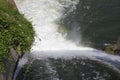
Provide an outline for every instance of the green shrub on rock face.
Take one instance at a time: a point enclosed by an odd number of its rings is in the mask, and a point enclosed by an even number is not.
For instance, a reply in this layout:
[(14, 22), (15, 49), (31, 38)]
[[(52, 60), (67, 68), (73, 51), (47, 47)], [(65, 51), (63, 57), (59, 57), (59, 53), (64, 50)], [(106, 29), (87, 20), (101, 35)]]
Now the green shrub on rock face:
[(19, 14), (18, 11), (11, 9), (8, 5), (5, 0), (0, 0), (0, 72), (3, 72), (4, 70), (5, 65), (5, 61), (9, 61), (10, 57), (10, 49), (13, 48), (19, 53), (21, 53), (18, 55), (22, 55), (22, 54), (27, 52), (29, 51), (31, 46), (34, 39), (34, 33), (31, 23), (26, 20), (23, 16), (24, 15)]

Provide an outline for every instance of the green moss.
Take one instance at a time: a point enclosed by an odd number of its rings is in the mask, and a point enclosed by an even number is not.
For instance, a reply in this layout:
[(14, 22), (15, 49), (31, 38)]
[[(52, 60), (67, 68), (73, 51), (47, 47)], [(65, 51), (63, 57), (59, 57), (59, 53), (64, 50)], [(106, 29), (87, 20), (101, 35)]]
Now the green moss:
[(20, 55), (29, 51), (32, 43), (34, 39), (34, 33), (31, 23), (26, 20), (23, 16), (24, 15), (19, 14), (19, 12), (15, 10), (14, 10), (9, 6), (5, 0), (0, 0), (0, 72), (3, 72), (4, 70), (5, 65), (5, 61), (9, 59), (10, 57), (10, 49), (13, 48), (17, 50)]
[(106, 48), (103, 50), (107, 53), (111, 54), (115, 54), (114, 51), (114, 46), (115, 45), (111, 44), (104, 47)]

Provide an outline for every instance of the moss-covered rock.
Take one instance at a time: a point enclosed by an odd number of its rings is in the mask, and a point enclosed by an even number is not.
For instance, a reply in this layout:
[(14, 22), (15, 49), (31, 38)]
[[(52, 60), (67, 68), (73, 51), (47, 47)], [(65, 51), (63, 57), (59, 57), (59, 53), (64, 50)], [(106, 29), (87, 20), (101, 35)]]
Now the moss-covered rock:
[(108, 53), (116, 55), (120, 55), (120, 38), (117, 38), (119, 39), (115, 42), (117, 43), (112, 44), (108, 44), (104, 46), (104, 51)]
[(7, 63), (5, 62), (12, 60), (11, 53), (10, 51), (12, 47), (16, 52), (16, 53), (20, 53), (18, 55), (20, 56), (29, 51), (32, 43), (34, 39), (34, 33), (33, 28), (30, 22), (27, 21), (19, 12), (8, 5), (7, 1), (5, 0), (0, 0), (0, 72), (5, 72), (5, 68)]

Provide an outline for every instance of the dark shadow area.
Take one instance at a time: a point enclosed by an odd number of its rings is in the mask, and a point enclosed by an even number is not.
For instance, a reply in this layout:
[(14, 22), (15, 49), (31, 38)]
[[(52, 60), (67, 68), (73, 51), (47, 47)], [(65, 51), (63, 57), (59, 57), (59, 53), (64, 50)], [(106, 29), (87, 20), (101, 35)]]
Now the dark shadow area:
[(29, 68), (24, 67), (21, 71), (16, 80), (23, 80), (24, 77), (24, 80), (120, 80), (120, 73), (107, 65), (102, 63), (102, 62), (97, 61), (88, 59), (89, 58), (84, 59), (86, 58), (77, 58), (67, 59), (57, 58), (59, 59), (51, 58), (46, 58), (48, 59), (40, 60), (34, 60), (32, 64), (28, 64), (30, 65)]
[[(120, 0), (80, 0), (79, 4), (78, 4), (76, 9), (71, 13), (67, 15), (64, 19), (62, 19), (63, 24), (68, 28), (68, 39), (71, 39), (72, 37), (71, 33), (73, 30), (75, 26), (76, 28), (75, 32), (79, 32), (79, 34), (82, 34), (82, 41), (84, 45), (89, 45), (93, 47), (98, 49), (102, 49), (105, 42), (106, 43), (115, 43), (120, 35), (120, 4)], [(79, 37), (81, 36), (76, 36)]]

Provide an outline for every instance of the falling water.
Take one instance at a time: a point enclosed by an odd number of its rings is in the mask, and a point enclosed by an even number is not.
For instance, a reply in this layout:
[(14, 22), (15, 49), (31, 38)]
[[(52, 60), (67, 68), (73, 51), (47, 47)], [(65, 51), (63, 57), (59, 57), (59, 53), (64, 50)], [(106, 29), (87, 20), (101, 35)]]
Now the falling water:
[[(87, 48), (77, 47), (75, 43), (69, 40), (67, 40), (65, 39), (65, 35), (62, 35), (62, 34), (58, 32), (58, 27), (61, 27), (61, 25), (56, 23), (59, 22), (61, 18), (65, 17), (65, 15), (69, 14), (71, 12), (75, 9), (76, 9), (76, 6), (79, 1), (80, 0), (73, 0), (75, 1), (71, 0), (36, 0), (38, 1), (32, 0), (31, 1), (27, 0), (22, 1), (20, 0), (16, 0), (16, 2), (18, 6), (18, 8), (22, 14), (24, 14), (26, 18), (32, 22), (35, 32), (36, 32), (35, 41), (32, 46), (31, 51), (34, 51), (38, 50), (36, 51), (49, 50), (68, 50), (85, 49)], [(65, 14), (66, 8), (68, 10)], [(89, 49), (88, 47), (87, 49)]]
[(76, 6), (79, 2), (79, 0), (15, 0), (15, 1), (20, 12), (22, 14), (30, 21), (32, 22), (33, 27), (35, 31), (35, 40), (31, 48), (31, 54), (34, 58), (39, 59), (47, 56), (51, 57), (50, 56), (56, 57), (54, 56), (61, 57), (65, 57), (71, 56), (73, 57), (74, 55), (79, 56), (86, 56), (99, 58), (102, 60), (109, 60), (107, 61), (113, 63), (116, 61), (120, 62), (120, 57), (118, 57), (106, 54), (101, 51), (96, 50), (92, 48), (86, 47), (81, 46), (83, 45), (77, 46), (73, 41), (65, 39), (66, 35), (65, 33), (64, 35), (58, 32), (58, 28), (62, 26), (61, 25), (57, 23), (59, 23), (61, 18), (63, 18), (67, 15), (72, 12), (76, 9)]

